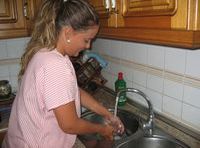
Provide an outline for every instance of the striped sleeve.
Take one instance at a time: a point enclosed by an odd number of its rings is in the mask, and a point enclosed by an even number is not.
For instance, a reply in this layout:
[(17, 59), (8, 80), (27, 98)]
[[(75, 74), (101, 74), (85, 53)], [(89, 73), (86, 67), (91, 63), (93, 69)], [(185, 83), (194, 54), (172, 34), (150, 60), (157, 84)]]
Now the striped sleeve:
[(46, 106), (48, 110), (50, 110), (57, 107), (68, 103), (74, 100), (75, 100), (76, 82), (76, 78), (73, 73), (72, 70), (72, 69), (67, 63), (66, 65), (66, 61), (57, 59), (47, 63), (44, 70), (44, 101)]

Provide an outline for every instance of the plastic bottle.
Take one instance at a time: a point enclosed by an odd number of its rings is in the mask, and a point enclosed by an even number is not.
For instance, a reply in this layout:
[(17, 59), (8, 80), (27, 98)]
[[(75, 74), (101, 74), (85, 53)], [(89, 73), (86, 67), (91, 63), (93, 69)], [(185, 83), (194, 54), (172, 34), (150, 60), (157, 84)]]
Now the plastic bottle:
[[(115, 92), (117, 92), (121, 90), (126, 89), (126, 83), (123, 78), (123, 73), (121, 72), (118, 73), (118, 78), (115, 83)], [(122, 92), (119, 97), (118, 104), (118, 106), (122, 106), (125, 105), (127, 99), (126, 96), (126, 92)]]

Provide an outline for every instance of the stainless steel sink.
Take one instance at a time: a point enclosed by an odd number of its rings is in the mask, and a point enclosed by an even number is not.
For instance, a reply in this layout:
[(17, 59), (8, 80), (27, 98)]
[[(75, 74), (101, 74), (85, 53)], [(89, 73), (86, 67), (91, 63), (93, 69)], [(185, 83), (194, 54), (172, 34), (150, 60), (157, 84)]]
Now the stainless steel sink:
[(165, 136), (154, 135), (150, 137), (142, 137), (130, 140), (123, 142), (122, 143), (117, 145), (116, 148), (189, 148), (188, 146), (181, 142), (175, 139), (169, 138)]
[[(151, 135), (146, 135), (142, 127), (140, 122), (142, 119), (135, 115), (135, 114), (128, 111), (119, 108), (117, 114), (123, 123), (125, 127), (125, 131), (123, 135), (115, 137), (113, 142), (105, 141), (100, 135), (96, 134), (78, 135), (79, 138), (87, 148), (117, 148), (188, 148), (190, 147), (186, 145), (180, 141), (171, 136), (167, 134), (156, 126), (154, 126), (153, 134)], [(88, 111), (84, 113), (83, 113), (81, 117), (85, 119), (95, 123), (104, 123), (104, 119), (100, 116), (92, 112)], [(113, 112), (113, 109), (109, 111)]]
[[(123, 123), (125, 127), (125, 131), (123, 135), (117, 136), (115, 136), (114, 141), (124, 140), (132, 135), (133, 135), (138, 131), (139, 127), (139, 121), (138, 117), (128, 111), (120, 109), (118, 109), (117, 115), (121, 120)], [(92, 122), (97, 123), (104, 123), (104, 118), (101, 116), (89, 111), (86, 112), (82, 114), (82, 118), (83, 118)], [(98, 134), (89, 134), (85, 135), (79, 135), (79, 139), (84, 143), (88, 143), (92, 141), (97, 141), (103, 143), (104, 141), (103, 137), (102, 137)], [(109, 111), (113, 112), (115, 111), (111, 110)]]

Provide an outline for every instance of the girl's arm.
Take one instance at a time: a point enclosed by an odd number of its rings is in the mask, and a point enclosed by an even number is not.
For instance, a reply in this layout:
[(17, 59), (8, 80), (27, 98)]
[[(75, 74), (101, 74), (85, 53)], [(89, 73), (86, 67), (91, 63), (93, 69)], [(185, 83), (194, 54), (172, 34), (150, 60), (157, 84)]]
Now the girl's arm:
[(76, 108), (75, 106), (75, 102), (73, 101), (58, 107), (53, 110), (55, 114), (56, 118), (60, 128), (66, 133), (71, 134), (85, 134), (94, 133), (98, 133), (103, 136), (108, 140), (112, 140), (113, 129), (114, 128), (108, 125), (99, 124), (95, 124), (88, 121), (82, 119), (77, 116)]
[(124, 131), (124, 126), (120, 119), (118, 117), (114, 117), (112, 113), (110, 112), (103, 106), (94, 99), (90, 94), (85, 91), (81, 89), (80, 88), (81, 100), (81, 104), (85, 107), (98, 114), (104, 117), (108, 122), (108, 123), (114, 127), (114, 131), (118, 133), (121, 133), (121, 135)]
[(113, 116), (112, 113), (111, 113), (103, 106), (97, 101), (88, 93), (85, 91), (81, 89), (80, 88), (81, 101), (81, 105), (94, 112), (106, 118), (107, 119), (111, 118)]

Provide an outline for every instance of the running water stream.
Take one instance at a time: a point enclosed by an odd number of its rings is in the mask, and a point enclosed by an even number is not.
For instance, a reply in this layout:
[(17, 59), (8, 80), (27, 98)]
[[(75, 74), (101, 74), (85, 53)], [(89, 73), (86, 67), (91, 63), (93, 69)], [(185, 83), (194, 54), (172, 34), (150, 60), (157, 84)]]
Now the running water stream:
[(115, 104), (114, 113), (114, 117), (118, 116), (117, 115), (117, 109), (118, 105), (119, 95), (120, 91), (119, 93), (118, 91), (116, 99), (115, 102), (116, 100)]

